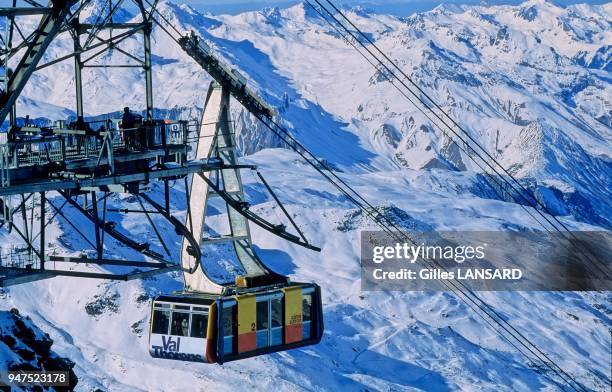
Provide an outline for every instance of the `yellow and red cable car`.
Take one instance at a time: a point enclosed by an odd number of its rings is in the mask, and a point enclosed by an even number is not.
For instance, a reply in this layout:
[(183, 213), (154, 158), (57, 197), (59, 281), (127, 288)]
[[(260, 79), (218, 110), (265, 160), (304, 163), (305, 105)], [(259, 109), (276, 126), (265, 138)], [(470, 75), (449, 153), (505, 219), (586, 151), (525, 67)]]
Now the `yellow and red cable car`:
[(217, 363), (221, 364), (254, 356), (316, 344), (321, 340), (323, 333), (323, 318), (320, 287), (315, 284), (292, 283), (283, 287), (274, 287), (221, 296), (206, 294), (185, 293), (169, 296), (160, 296), (154, 299), (152, 306), (149, 350), (152, 357), (187, 361)]

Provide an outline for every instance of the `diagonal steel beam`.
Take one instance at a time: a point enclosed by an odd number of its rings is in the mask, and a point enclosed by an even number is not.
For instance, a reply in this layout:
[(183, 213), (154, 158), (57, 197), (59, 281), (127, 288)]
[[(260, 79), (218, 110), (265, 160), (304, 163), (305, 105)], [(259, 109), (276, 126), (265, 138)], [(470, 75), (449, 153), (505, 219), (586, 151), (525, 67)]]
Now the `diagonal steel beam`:
[(166, 244), (154, 223), (143, 204), (139, 196), (137, 195), (136, 194), (136, 198), (142, 210), (153, 229), (158, 239), (159, 240), (168, 256), (170, 256), (170, 252)]
[(59, 256), (55, 255), (47, 256), (47, 260), (55, 262), (63, 262), (81, 264), (109, 265), (134, 267), (157, 268), (164, 268), (174, 266), (174, 264), (166, 263), (141, 261), (125, 260), (103, 259), (94, 259), (83, 257)]
[[(104, 45), (108, 45), (112, 43), (117, 44), (122, 41), (128, 38), (144, 28), (140, 25), (124, 32), (102, 42), (97, 43), (92, 45), (86, 49), (82, 49), (55, 59), (48, 62), (39, 66), (35, 69), (36, 71), (49, 66), (60, 62), (74, 57), (79, 54), (82, 54), (89, 51)], [(105, 51), (108, 47), (104, 49)]]
[[(96, 247), (87, 237), (82, 231), (78, 229), (74, 223), (65, 216), (61, 209), (56, 207), (49, 199), (48, 201), (49, 205), (76, 231), (84, 240), (90, 244), (92, 248)], [(66, 199), (65, 201), (68, 202), (72, 200), (70, 199), (71, 200)]]
[(0, 124), (2, 124), (6, 118), (46, 50), (63, 26), (66, 20), (70, 15), (70, 7), (75, 4), (78, 0), (51, 0), (53, 11), (50, 13), (43, 15), (38, 27), (36, 36), (32, 43), (28, 48), (9, 80), (7, 91), (0, 94)]
[(52, 9), (47, 7), (4, 7), (0, 9), (0, 17), (13, 16), (33, 15), (48, 14), (52, 12)]

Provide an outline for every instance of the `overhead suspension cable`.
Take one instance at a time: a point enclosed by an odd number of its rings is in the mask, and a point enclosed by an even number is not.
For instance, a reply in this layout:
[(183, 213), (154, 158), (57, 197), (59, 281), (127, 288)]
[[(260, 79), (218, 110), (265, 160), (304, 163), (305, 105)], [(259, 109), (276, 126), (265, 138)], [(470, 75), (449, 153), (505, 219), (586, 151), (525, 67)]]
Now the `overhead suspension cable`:
[[(540, 350), (534, 344), (511, 325), (496, 311), (461, 282), (453, 280), (439, 282), (452, 291), (503, 338), (523, 355), (530, 359), (535, 358), (575, 390), (586, 391), (584, 387)], [(402, 240), (414, 244), (415, 242), (401, 230), (398, 226), (371, 204), (336, 174), (329, 166), (319, 159), (292, 136), (290, 132), (271, 118), (261, 113), (253, 113), (262, 123), (343, 194), (365, 214), (375, 222), (382, 230), (398, 240)], [(434, 260), (421, 259), (428, 265), (444, 268)], [(162, 26), (162, 29), (178, 43), (178, 39), (174, 38), (170, 32)], [(165, 17), (155, 10), (166, 23), (170, 24)], [(156, 23), (161, 26), (160, 22), (153, 18)], [(527, 355), (526, 352), (530, 353), (532, 356)]]
[[(472, 296), (480, 305), (476, 304), (481, 310), (485, 309), (487, 316), (492, 318), (495, 323), (499, 325), (515, 339), (531, 353), (543, 363), (546, 367), (550, 369), (562, 379), (575, 389), (580, 390), (586, 389), (570, 375), (562, 369), (544, 353), (523, 335), (512, 326), (504, 319), (489, 305), (464, 286), (460, 281), (458, 284), (467, 290), (468, 295), (460, 289), (459, 291), (467, 297)], [(325, 20), (334, 27), (332, 23), (309, 1), (306, 2)], [(519, 348), (519, 352), (524, 354)], [(507, 337), (503, 336), (507, 341)], [(488, 311), (492, 312), (489, 315)], [(317, 1), (320, 6), (322, 5)], [(511, 344), (516, 347), (517, 345)], [(449, 281), (454, 283), (454, 281)]]
[[(395, 80), (391, 78), (384, 73), (381, 75), (390, 83), (422, 114), (434, 125), (438, 127), (459, 149), (469, 156), (468, 147), (454, 141), (451, 135), (443, 128), (439, 126), (431, 116), (415, 103), (412, 97), (395, 84)], [(350, 46), (352, 46), (357, 52), (361, 54), (368, 63), (378, 70), (378, 66), (368, 57), (366, 56), (355, 42), (357, 40), (350, 40), (345, 37), (340, 29), (334, 25), (330, 24)], [(484, 168), (480, 162), (474, 160), (473, 162), (481, 169), (485, 176), (489, 178), (490, 182), (502, 188), (501, 178), (492, 175)], [(541, 227), (547, 228), (525, 205), (518, 203), (526, 213), (532, 217)], [(504, 196), (496, 186), (492, 186), (492, 189), (499, 199), (503, 200)], [(317, 9), (315, 9), (324, 20), (325, 16)], [(508, 196), (514, 198), (512, 194), (508, 193)], [(312, 7), (312, 4), (308, 4)]]
[[(588, 390), (566, 372), (543, 352), (532, 342), (506, 320), (492, 307), (478, 296), (461, 281), (453, 280), (442, 280), (441, 283), (453, 292), (489, 325), (505, 340), (524, 356), (531, 359), (533, 357), (574, 389), (580, 391)], [(411, 238), (386, 216), (373, 206), (343, 180), (339, 177), (323, 162), (317, 158), (286, 130), (272, 120), (258, 117), (264, 124), (283, 141), (289, 146), (339, 190), (354, 204), (369, 217), (386, 233), (397, 241), (403, 241), (416, 245), (413, 239)], [(448, 270), (435, 260), (420, 258), (429, 268), (437, 268)], [(494, 323), (498, 327), (493, 327)]]
[[(450, 131), (461, 141), (458, 142), (451, 137), (448, 138), (467, 155), (483, 172), (492, 181), (503, 188), (508, 185), (511, 190), (503, 189), (511, 197), (539, 224), (550, 233), (549, 227), (544, 224), (515, 197), (514, 192), (525, 202), (557, 232), (565, 238), (565, 233), (569, 234), (569, 240), (594, 268), (606, 276), (610, 276), (612, 272), (608, 266), (600, 262), (584, 244), (556, 217), (536, 198), (484, 148), (463, 128), (448, 114), (411, 78), (394, 62), (365, 34), (338, 9), (330, 0), (326, 0), (343, 19), (347, 21), (352, 29), (344, 24), (318, 0), (314, 0), (322, 10), (318, 9), (308, 0), (307, 2), (310, 6), (373, 66), (405, 97), (440, 130), (447, 136), (449, 136), (444, 127)], [(429, 116), (398, 86), (392, 82), (392, 78), (398, 81), (417, 100), (445, 126), (443, 127)], [(387, 62), (401, 74), (403, 78), (399, 78), (394, 71), (369, 48), (367, 44), (372, 47), (385, 58)], [(377, 66), (357, 47), (357, 43), (384, 69), (382, 70)], [(497, 178), (483, 168), (476, 158), (490, 168), (497, 176)], [(405, 79), (414, 86), (421, 95), (418, 94), (406, 84)], [(458, 128), (467, 138), (462, 137), (449, 123), (449, 122)], [(468, 142), (474, 143), (485, 156), (471, 146)], [(502, 199), (504, 198), (493, 185), (494, 192)], [(392, 77), (386, 75), (383, 70), (388, 72)], [(334, 22), (341, 27), (344, 32), (337, 27)], [(360, 36), (364, 38), (367, 42), (361, 41)], [(351, 40), (345, 37), (350, 34)], [(424, 101), (423, 96), (430, 102)], [(510, 177), (512, 182), (505, 178)], [(501, 168), (502, 174), (497, 168)], [(433, 109), (438, 109), (439, 113)], [(324, 11), (328, 16), (324, 15)]]

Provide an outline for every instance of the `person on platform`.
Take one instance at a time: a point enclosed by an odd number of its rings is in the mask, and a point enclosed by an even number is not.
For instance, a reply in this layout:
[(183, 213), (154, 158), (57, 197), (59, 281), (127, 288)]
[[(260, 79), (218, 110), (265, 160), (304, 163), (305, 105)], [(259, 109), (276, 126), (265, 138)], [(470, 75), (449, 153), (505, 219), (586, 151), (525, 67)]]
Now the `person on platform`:
[(129, 107), (125, 107), (121, 123), (120, 128), (124, 130), (124, 138), (127, 149), (134, 149), (136, 146), (136, 141), (137, 137), (134, 129), (136, 120), (135, 116), (131, 112)]
[(75, 125), (75, 129), (79, 131), (85, 131), (85, 134), (76, 134), (77, 150), (77, 154), (80, 155), (86, 141), (86, 136), (89, 126), (84, 120), (83, 116), (78, 116)]

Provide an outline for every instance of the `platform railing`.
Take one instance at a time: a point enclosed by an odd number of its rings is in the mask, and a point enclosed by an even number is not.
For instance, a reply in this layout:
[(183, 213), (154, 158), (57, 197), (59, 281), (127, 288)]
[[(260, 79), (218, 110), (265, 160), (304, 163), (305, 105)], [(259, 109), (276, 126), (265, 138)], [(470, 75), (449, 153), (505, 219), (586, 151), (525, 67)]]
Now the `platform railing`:
[(17, 141), (10, 141), (5, 144), (0, 145), (0, 184), (2, 180), (2, 175), (6, 170), (25, 166), (42, 165), (53, 163), (61, 164), (67, 161), (99, 157), (103, 151), (105, 137), (110, 136), (113, 154), (154, 149), (171, 145), (187, 145), (187, 137), (188, 127), (186, 122), (178, 123), (146, 125), (138, 128), (120, 129), (103, 128), (98, 131), (92, 131), (65, 129), (53, 129), (52, 135), (28, 135)]
[[(9, 153), (10, 153), (9, 149), (7, 145), (0, 145), (0, 187), (6, 187), (10, 186), (10, 174), (8, 169), (10, 161)], [(10, 203), (10, 196), (2, 196), (0, 199), (0, 222), (12, 222), (12, 211)]]
[(20, 249), (11, 246), (7, 248), (4, 247), (0, 248), (0, 268), (13, 269), (22, 269), (27, 270), (39, 268), (39, 262), (37, 257), (35, 257), (34, 252), (22, 248)]

